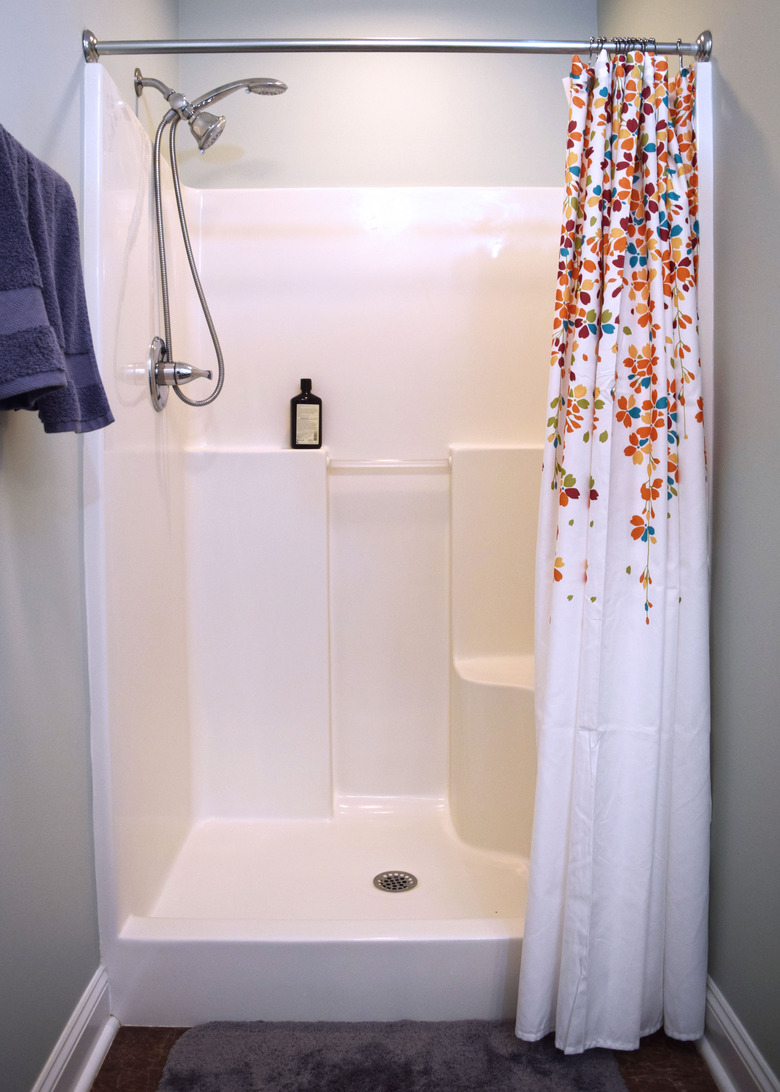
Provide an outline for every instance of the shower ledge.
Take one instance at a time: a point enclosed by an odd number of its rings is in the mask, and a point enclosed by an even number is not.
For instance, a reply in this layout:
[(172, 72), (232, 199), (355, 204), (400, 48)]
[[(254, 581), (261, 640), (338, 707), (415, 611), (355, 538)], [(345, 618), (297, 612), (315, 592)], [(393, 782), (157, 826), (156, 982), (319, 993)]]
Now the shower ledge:
[(534, 686), (534, 654), (522, 654), (518, 655), (492, 655), (462, 657), (455, 655), (454, 664), (459, 674), (465, 681), (490, 685), (510, 686), (533, 690)]

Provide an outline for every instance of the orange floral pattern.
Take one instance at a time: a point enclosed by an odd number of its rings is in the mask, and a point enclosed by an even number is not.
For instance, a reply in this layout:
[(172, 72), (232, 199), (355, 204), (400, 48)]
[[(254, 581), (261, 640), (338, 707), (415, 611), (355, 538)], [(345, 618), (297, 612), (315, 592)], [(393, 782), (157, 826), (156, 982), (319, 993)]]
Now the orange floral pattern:
[(638, 605), (650, 625), (655, 567), (663, 565), (663, 544), (673, 524), (680, 485), (680, 445), (704, 443), (697, 317), (698, 222), (697, 173), (694, 121), (695, 71), (691, 68), (670, 79), (666, 59), (634, 51), (610, 60), (604, 51), (592, 69), (575, 56), (571, 71), (564, 210), (555, 305), (545, 478), (558, 505), (552, 579), (570, 601), (577, 600), (577, 587), (589, 582), (587, 599), (595, 603), (605, 578), (605, 562), (594, 568), (592, 553), (598, 541), (623, 573), (639, 583)]

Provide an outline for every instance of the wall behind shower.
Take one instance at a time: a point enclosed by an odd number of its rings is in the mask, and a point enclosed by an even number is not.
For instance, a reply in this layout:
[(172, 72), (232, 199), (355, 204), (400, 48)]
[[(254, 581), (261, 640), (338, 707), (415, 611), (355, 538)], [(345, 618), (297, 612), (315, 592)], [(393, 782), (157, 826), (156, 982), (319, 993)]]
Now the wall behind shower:
[[(570, 61), (567, 56), (344, 54), (265, 55), (181, 57), (180, 80), (184, 94), (196, 94), (236, 76), (268, 74), (286, 81), (290, 89), (278, 102), (259, 104), (241, 95), (224, 104), (230, 123), (219, 143), (201, 160), (197, 152), (186, 151), (184, 179), (197, 186), (546, 186), (561, 185), (567, 108), (561, 85)], [(331, 38), (389, 37), (511, 39), (590, 39), (596, 24), (596, 0), (483, 0), (403, 0), (389, 5), (381, 0), (341, 0), (337, 5), (308, 0), (271, 0), (258, 6), (242, 0), (190, 0), (180, 5), (179, 30), (182, 37)], [(153, 69), (153, 61), (143, 58), (143, 69)]]

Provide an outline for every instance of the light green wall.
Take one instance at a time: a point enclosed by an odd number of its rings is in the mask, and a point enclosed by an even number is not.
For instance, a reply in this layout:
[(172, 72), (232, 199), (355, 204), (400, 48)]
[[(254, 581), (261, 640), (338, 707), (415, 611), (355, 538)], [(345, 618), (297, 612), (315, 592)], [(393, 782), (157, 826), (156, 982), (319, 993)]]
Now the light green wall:
[[(565, 55), (319, 54), (181, 58), (181, 90), (194, 97), (235, 76), (268, 75), (284, 80), (290, 88), (281, 98), (259, 100), (252, 96), (233, 96), (220, 106), (229, 122), (219, 142), (202, 157), (181, 137), (183, 176), (196, 186), (562, 186), (564, 137), (568, 109), (561, 82), (569, 67)], [(596, 0), (394, 0), (338, 0), (338, 4), (308, 0), (266, 0), (262, 5), (240, 0), (188, 0), (180, 5), (180, 30), (182, 37), (333, 38), (407, 37), (468, 39), (583, 38), (595, 33)]]
[(780, 484), (774, 455), (780, 417), (776, 318), (780, 287), (780, 125), (776, 90), (777, 44), (780, 39), (780, 7), (775, 0), (687, 0), (657, 0), (652, 6), (633, 0), (599, 0), (599, 33), (647, 33), (664, 40), (692, 40), (705, 28), (712, 30), (714, 42), (715, 210), (715, 414), (712, 462), (714, 487), (713, 531), (713, 829), (710, 974), (774, 1072), (780, 1076), (780, 652), (780, 570), (777, 559), (780, 530)]
[[(5, 1092), (29, 1092), (99, 964), (92, 830), (80, 493), (81, 441), (72, 434), (46, 435), (36, 414), (0, 412), (0, 952), (0, 1084)], [(3, 126), (28, 149), (66, 176), (81, 204), (82, 29), (86, 26), (105, 37), (172, 36), (176, 31), (174, 6), (151, 0), (135, 3), (129, 13), (107, 0), (26, 0), (3, 11), (4, 48), (0, 76)], [(132, 62), (116, 60), (114, 67), (132, 71)]]

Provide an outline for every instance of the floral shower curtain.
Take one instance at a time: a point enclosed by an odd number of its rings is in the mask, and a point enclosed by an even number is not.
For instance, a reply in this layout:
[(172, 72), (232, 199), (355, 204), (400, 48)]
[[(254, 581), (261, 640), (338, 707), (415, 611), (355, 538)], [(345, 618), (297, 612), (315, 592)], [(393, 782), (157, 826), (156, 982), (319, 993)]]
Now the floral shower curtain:
[(592, 69), (575, 57), (571, 76), (564, 221), (561, 243), (537, 559), (536, 646), (538, 773), (528, 908), (520, 980), (517, 1035), (533, 1041), (555, 1029), (557, 1046), (570, 1054), (595, 1046), (629, 1050), (658, 1027), (683, 1040), (702, 1035), (705, 997), (710, 796), (709, 748), (707, 492), (697, 327), (697, 181), (693, 126), (694, 72), (688, 69), (669, 79), (666, 60), (638, 52), (610, 59), (604, 50)]

